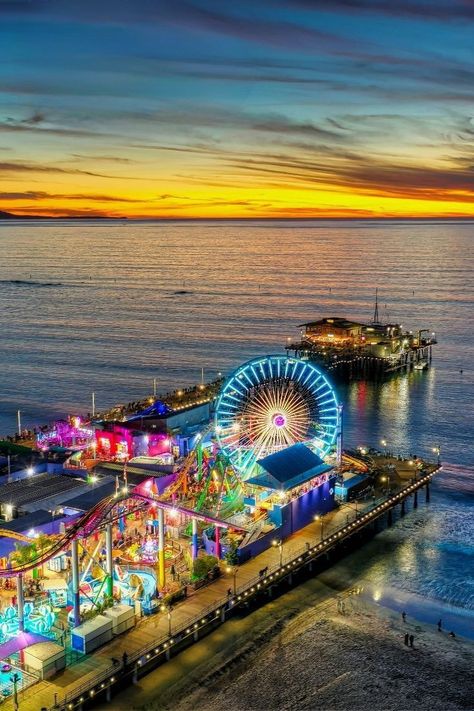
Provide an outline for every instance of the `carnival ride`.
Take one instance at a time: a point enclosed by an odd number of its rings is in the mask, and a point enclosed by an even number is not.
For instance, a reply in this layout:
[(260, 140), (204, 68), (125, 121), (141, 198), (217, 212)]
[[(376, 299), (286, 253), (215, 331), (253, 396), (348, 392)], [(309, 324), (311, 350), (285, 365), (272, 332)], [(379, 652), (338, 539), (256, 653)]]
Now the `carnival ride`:
[(40, 431), (36, 437), (36, 445), (39, 450), (48, 450), (52, 448), (83, 450), (91, 446), (94, 441), (95, 435), (94, 430), (85, 426), (80, 417), (73, 417), (69, 421), (63, 420), (56, 421), (52, 427), (44, 431)]
[(215, 429), (218, 445), (234, 469), (246, 479), (253, 473), (257, 460), (299, 442), (307, 442), (322, 458), (328, 455), (336, 440), (338, 425), (338, 406), (335, 392), (327, 379), (319, 369), (307, 361), (286, 356), (273, 355), (249, 361), (236, 370), (225, 384), (217, 401), (215, 415)]
[[(56, 617), (51, 605), (47, 604), (43, 604), (36, 606), (30, 602), (26, 602), (24, 606), (24, 616), (23, 620), (25, 629), (37, 634), (48, 635), (55, 623)], [(20, 623), (17, 608), (13, 606), (9, 606), (0, 613), (0, 645), (19, 634), (20, 628)]]
[(197, 518), (224, 528), (231, 527), (239, 528), (220, 519), (171, 502), (165, 501), (153, 494), (146, 494), (135, 491), (111, 495), (101, 500), (87, 512), (70, 525), (64, 533), (51, 538), (51, 545), (41, 551), (28, 562), (22, 563), (13, 561), (5, 568), (0, 567), (0, 577), (11, 577), (28, 572), (40, 566), (69, 548), (73, 540), (87, 538), (98, 531), (102, 530), (108, 523), (113, 522), (124, 516), (124, 512), (118, 512), (114, 513), (114, 509), (124, 503), (134, 501), (138, 502), (136, 510), (151, 504), (161, 509), (193, 518)]

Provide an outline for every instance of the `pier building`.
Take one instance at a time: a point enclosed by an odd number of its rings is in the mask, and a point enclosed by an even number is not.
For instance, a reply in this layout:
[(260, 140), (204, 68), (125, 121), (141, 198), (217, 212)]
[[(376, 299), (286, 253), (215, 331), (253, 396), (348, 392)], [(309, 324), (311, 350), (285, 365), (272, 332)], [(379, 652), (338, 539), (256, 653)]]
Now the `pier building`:
[(301, 333), (299, 340), (288, 340), (286, 347), (287, 353), (319, 364), (335, 376), (345, 379), (360, 378), (378, 378), (403, 369), (408, 369), (420, 363), (428, 365), (432, 358), (432, 348), (436, 343), (436, 334), (428, 329), (421, 329), (415, 332), (404, 330), (401, 324), (373, 321), (369, 324), (349, 320), (343, 317), (331, 316), (300, 325)]

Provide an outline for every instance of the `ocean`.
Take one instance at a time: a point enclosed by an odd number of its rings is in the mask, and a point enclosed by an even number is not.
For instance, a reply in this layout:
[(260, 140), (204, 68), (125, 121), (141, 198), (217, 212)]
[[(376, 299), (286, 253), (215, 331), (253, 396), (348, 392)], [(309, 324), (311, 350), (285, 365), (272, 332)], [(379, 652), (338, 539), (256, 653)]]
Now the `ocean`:
[(300, 323), (335, 314), (369, 321), (373, 315), (375, 287), (379, 292), (379, 313), (383, 321), (400, 322), (410, 329), (426, 328), (438, 335), (431, 368), (395, 376), (381, 384), (357, 382), (337, 389), (345, 408), (345, 445), (378, 445), (383, 437), (392, 451), (433, 456), (431, 449), (439, 445), (445, 468), (434, 484), (432, 504), (421, 508), (372, 542), (369, 562), (359, 553), (370, 592), (382, 605), (403, 605), (421, 618), (447, 615), (454, 629), (474, 635), (474, 553), (473, 382), (474, 222), (464, 221), (274, 221), (142, 222), (82, 221), (0, 222), (0, 305), (1, 311), (0, 368), (0, 434), (14, 433), (19, 409), (23, 426), (41, 424), (67, 414), (90, 411), (94, 391), (97, 410), (151, 395), (154, 377), (161, 392), (199, 382), (203, 368), (206, 381), (228, 372), (254, 355), (283, 352), (286, 341), (298, 335)]

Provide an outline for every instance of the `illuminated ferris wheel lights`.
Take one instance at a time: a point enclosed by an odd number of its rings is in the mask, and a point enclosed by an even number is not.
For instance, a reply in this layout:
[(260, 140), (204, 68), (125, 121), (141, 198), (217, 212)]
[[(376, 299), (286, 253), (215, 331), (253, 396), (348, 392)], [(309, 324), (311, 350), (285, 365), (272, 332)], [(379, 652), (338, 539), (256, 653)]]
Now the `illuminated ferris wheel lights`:
[(321, 456), (327, 454), (335, 439), (337, 416), (337, 402), (331, 386), (317, 368), (308, 362), (283, 356), (268, 356), (242, 365), (224, 387), (216, 405), (216, 432), (219, 444), (239, 470), (250, 472), (258, 459), (299, 442), (312, 441), (315, 429), (321, 429), (316, 445)]

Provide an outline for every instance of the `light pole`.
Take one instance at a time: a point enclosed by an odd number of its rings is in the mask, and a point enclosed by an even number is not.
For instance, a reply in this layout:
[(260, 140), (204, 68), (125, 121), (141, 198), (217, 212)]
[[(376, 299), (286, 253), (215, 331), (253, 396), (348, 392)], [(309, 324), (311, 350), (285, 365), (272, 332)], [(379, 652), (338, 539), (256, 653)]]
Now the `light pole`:
[(324, 524), (323, 518), (323, 515), (320, 515), (318, 514), (314, 516), (314, 520), (316, 521), (320, 521), (320, 539), (322, 542), (323, 538)]
[(238, 570), (237, 566), (229, 566), (226, 568), (226, 572), (233, 575), (233, 591), (234, 597), (236, 594), (236, 580), (237, 570)]
[(441, 447), (440, 445), (436, 445), (438, 446), (432, 448), (432, 451), (437, 454), (437, 466), (440, 467), (441, 465), (441, 460), (440, 456), (441, 452)]
[(280, 539), (275, 539), (272, 541), (272, 545), (279, 548), (279, 564), (280, 568), (282, 567), (283, 549), (283, 541)]
[(92, 417), (95, 417), (96, 412), (95, 407), (95, 392), (92, 392)]
[(387, 440), (385, 439), (381, 439), (381, 443), (385, 450), (385, 457), (389, 456), (388, 455), (387, 444)]
[(20, 680), (20, 675), (16, 672), (14, 672), (11, 676), (10, 678), (13, 685), (13, 697), (14, 711), (18, 711), (19, 707), (18, 699), (17, 686), (17, 685)]
[(168, 622), (168, 634), (170, 638), (172, 635), (171, 611), (171, 606), (167, 606), (163, 605), (160, 608), (162, 612), (167, 612)]
[(157, 392), (157, 380), (155, 377), (153, 380), (153, 395), (156, 400)]
[(17, 423), (18, 435), (21, 436), (21, 430), (22, 432), (21, 425), (21, 412), (19, 409), (17, 412)]
[(382, 476), (381, 475), (380, 480), (384, 485), (385, 483), (385, 488), (388, 494), (390, 493), (390, 477), (388, 476)]

